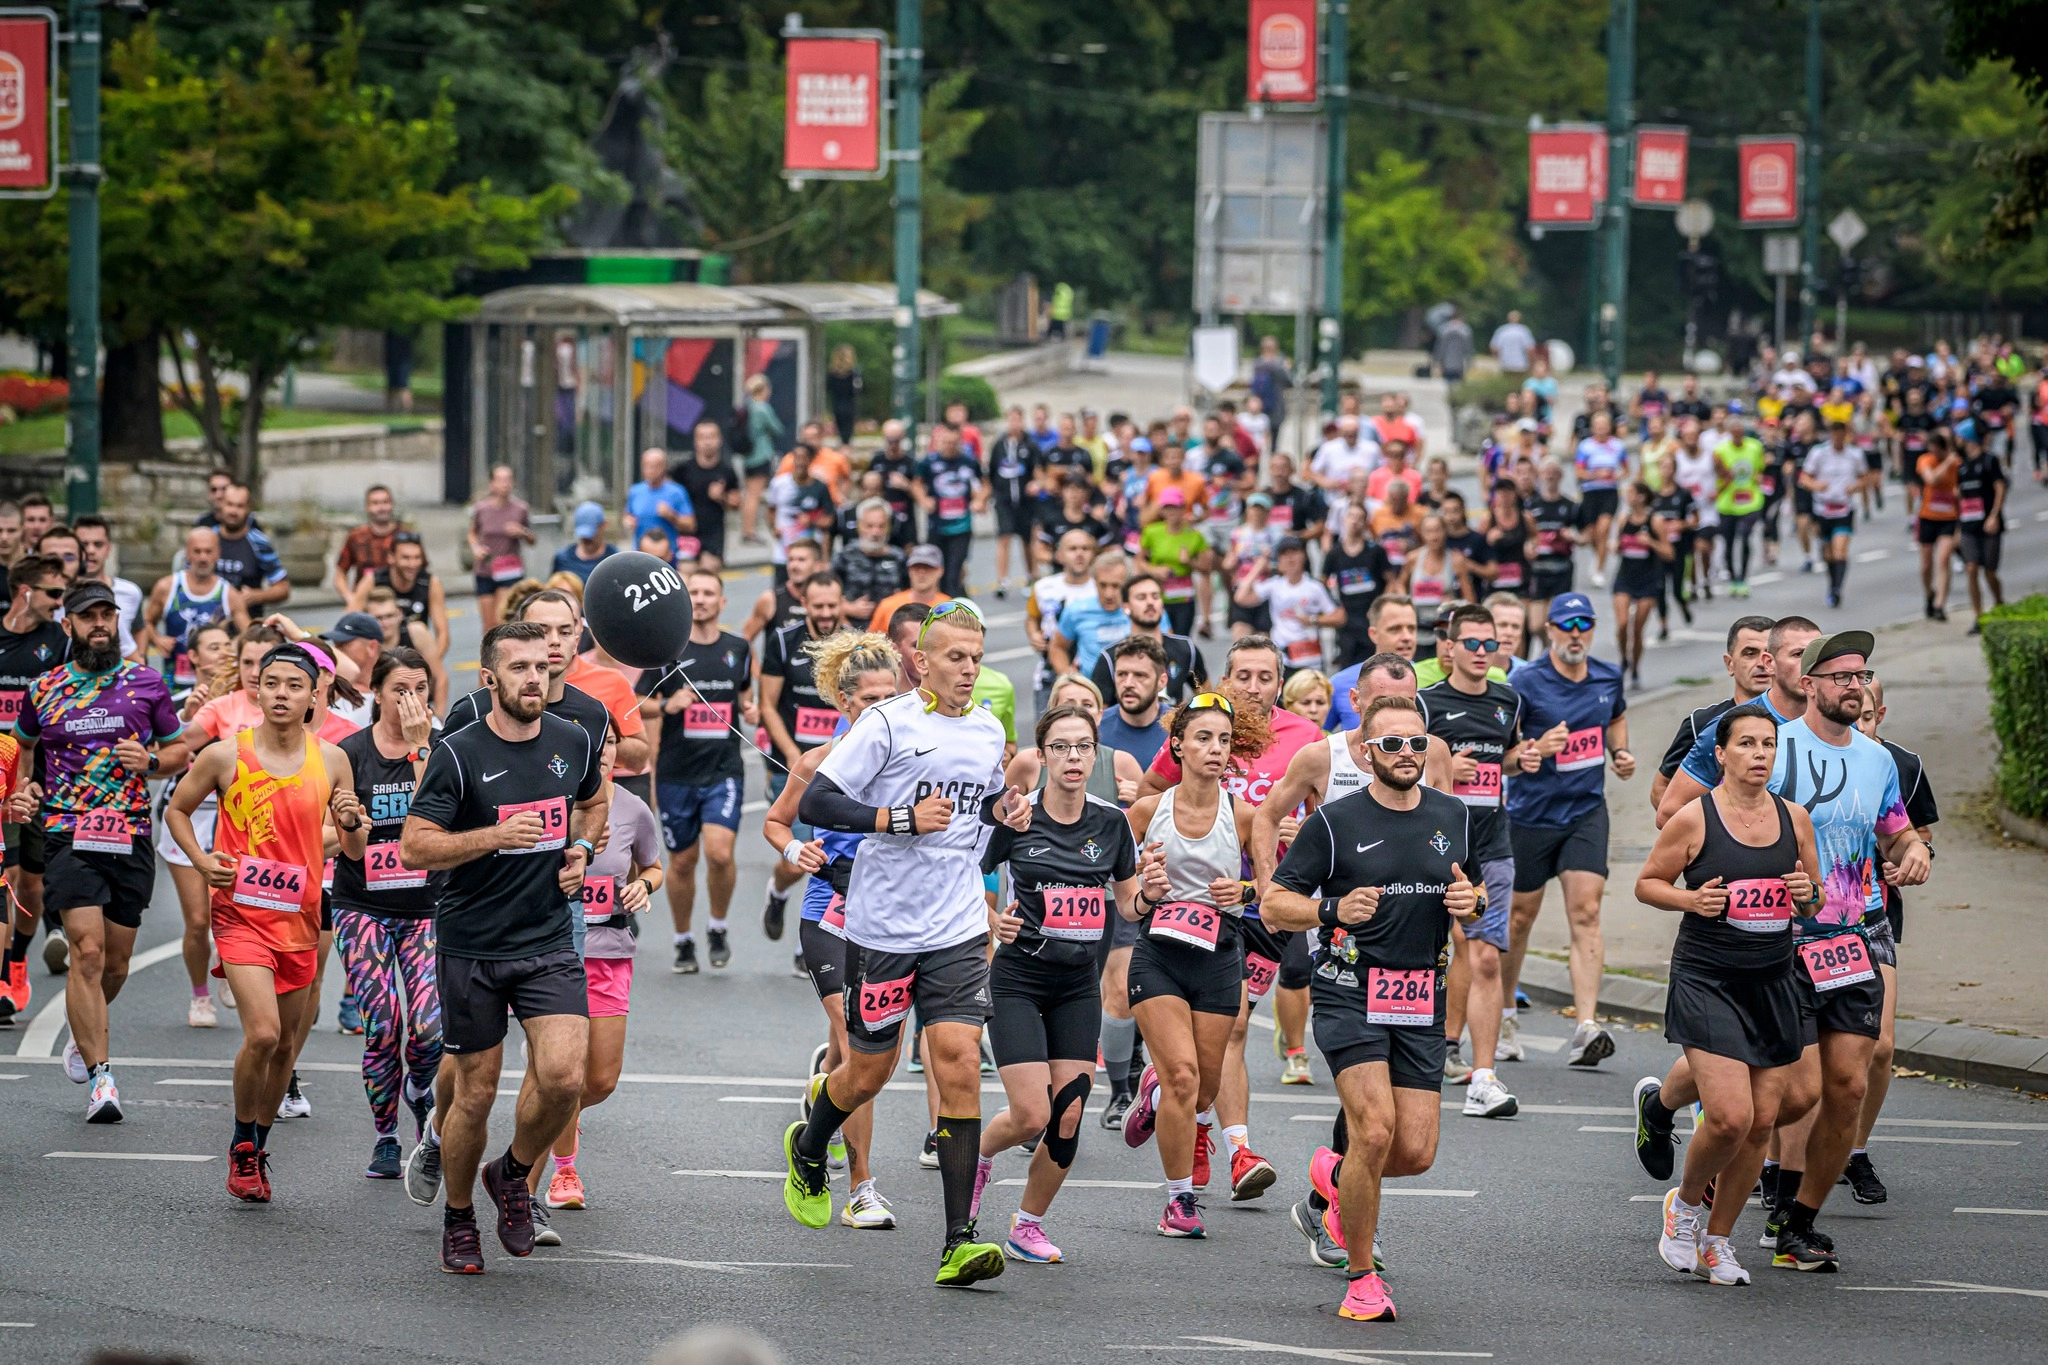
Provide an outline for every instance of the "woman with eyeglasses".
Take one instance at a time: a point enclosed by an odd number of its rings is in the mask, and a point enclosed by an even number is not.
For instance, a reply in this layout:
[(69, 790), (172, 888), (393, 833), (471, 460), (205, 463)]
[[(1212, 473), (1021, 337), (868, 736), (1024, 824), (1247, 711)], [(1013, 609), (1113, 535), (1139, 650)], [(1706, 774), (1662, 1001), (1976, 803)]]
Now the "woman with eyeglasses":
[(1158, 1131), (1160, 1160), (1168, 1183), (1168, 1202), (1157, 1227), (1163, 1236), (1205, 1237), (1192, 1182), (1199, 1113), (1213, 1105), (1221, 1085), (1224, 1055), (1245, 997), (1241, 919), (1252, 885), (1242, 880), (1243, 851), (1249, 848), (1255, 808), (1222, 786), (1231, 761), (1248, 762), (1266, 751), (1272, 740), (1265, 710), (1238, 704), (1228, 695), (1205, 691), (1171, 713), (1167, 740), (1182, 772), (1176, 785), (1134, 803), (1127, 819), (1146, 856), (1162, 856), (1168, 884), (1161, 896), (1149, 886), (1123, 914), (1144, 926), (1128, 971), (1131, 1006), (1153, 1060), (1145, 1069), (1123, 1129), (1128, 1146), (1139, 1146)]
[(1009, 1104), (983, 1126), (972, 1211), (976, 1217), (998, 1153), (1043, 1136), (1032, 1156), (1025, 1191), (1002, 1249), (1008, 1259), (1036, 1263), (1060, 1262), (1062, 1253), (1046, 1236), (1041, 1223), (1075, 1158), (1080, 1124), (1092, 1083), (1100, 1026), (1097, 950), (1108, 930), (1108, 903), (1127, 919), (1135, 918), (1141, 885), (1155, 901), (1170, 890), (1159, 852), (1150, 853), (1141, 868), (1131, 827), (1116, 804), (1088, 790), (1101, 751), (1096, 716), (1081, 706), (1055, 704), (1040, 717), (1035, 732), (1047, 784), (1029, 796), (1022, 824), (998, 821), (996, 802), (983, 806), (983, 821), (995, 827), (981, 860), (985, 873), (1009, 863), (1014, 899), (1007, 909), (990, 913), (997, 944), (990, 971), (992, 1049)]

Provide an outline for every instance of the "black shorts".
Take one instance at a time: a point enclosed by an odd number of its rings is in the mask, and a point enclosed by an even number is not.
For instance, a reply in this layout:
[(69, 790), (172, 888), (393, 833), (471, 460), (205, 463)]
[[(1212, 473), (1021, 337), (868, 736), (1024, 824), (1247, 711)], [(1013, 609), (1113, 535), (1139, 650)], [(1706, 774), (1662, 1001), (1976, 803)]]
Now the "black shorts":
[(448, 1053), (477, 1054), (501, 1045), (507, 1035), (507, 1008), (521, 1020), (554, 1015), (588, 1017), (588, 983), (583, 962), (573, 949), (563, 949), (537, 956), (510, 960), (481, 960), (438, 953), (436, 963), (442, 1014), (443, 1048)]
[(998, 536), (1017, 536), (1030, 539), (1036, 530), (1036, 520), (1028, 505), (1015, 502), (1000, 496), (990, 499), (994, 512)]
[(820, 920), (800, 919), (799, 924), (799, 942), (806, 970), (820, 999), (829, 1000), (838, 998), (844, 990), (849, 979), (846, 967), (849, 958), (857, 963), (859, 950), (851, 946), (844, 938), (825, 929)]
[[(1871, 979), (1820, 991), (1816, 990), (1803, 965), (1795, 963), (1793, 976), (1803, 1027), (1802, 1043), (1816, 1043), (1820, 1033), (1843, 1033), (1875, 1039), (1881, 1035), (1884, 999), (1884, 985), (1882, 975), (1874, 971)], [(1883, 960), (1872, 950), (1873, 963)]]
[(704, 527), (701, 514), (698, 519), (700, 529), (695, 533), (700, 545), (699, 557), (709, 556), (724, 560), (726, 543), (725, 530), (723, 523), (715, 527)]
[(1058, 1060), (1093, 1063), (1097, 1055), (1101, 1024), (1100, 989), (1093, 963), (1045, 963), (1007, 944), (998, 950), (989, 971), (988, 987), (993, 1003), (988, 1034), (997, 1067)]
[(1983, 522), (1964, 523), (1959, 540), (1961, 557), (1966, 565), (1976, 565), (1995, 573), (2000, 567), (2003, 533), (1987, 534), (1982, 528)]
[(1917, 540), (1921, 546), (1934, 546), (1943, 538), (1954, 538), (1958, 532), (1958, 522), (1951, 520), (1932, 520), (1921, 516), (1917, 521)]
[(984, 1024), (991, 1008), (985, 935), (961, 944), (917, 953), (889, 953), (848, 942), (849, 954), (859, 951), (858, 971), (843, 994), (849, 1044), (854, 1050), (869, 1054), (887, 1054), (897, 1046), (905, 1017), (914, 1006), (920, 1028), (940, 1023)]
[(19, 866), (32, 875), (41, 876), (46, 868), (45, 832), (40, 819), (34, 819), (22, 825), (5, 825), (4, 830), (5, 849), (4, 866), (10, 868)]
[(323, 888), (321, 900), (321, 909), (320, 932), (325, 933), (332, 933), (334, 929), (334, 913), (331, 892)]
[(1571, 566), (1558, 570), (1532, 569), (1524, 597), (1534, 601), (1548, 600), (1573, 591), (1574, 572)]
[(1881, 473), (1883, 469), (1883, 454), (1881, 450), (1875, 443), (1864, 448), (1864, 456), (1867, 470), (1871, 473)]
[(1581, 518), (1584, 524), (1591, 525), (1599, 516), (1613, 517), (1618, 510), (1619, 502), (1618, 490), (1614, 488), (1584, 490), (1581, 495)]
[[(1311, 984), (1311, 1022), (1315, 1041), (1333, 1077), (1354, 1066), (1375, 1062), (1387, 1063), (1393, 1087), (1441, 1093), (1446, 1049), (1444, 1026), (1444, 974), (1436, 974), (1437, 1008), (1433, 1023), (1397, 1026), (1371, 1023), (1363, 981), (1367, 967), (1328, 961), (1318, 970)], [(1360, 983), (1346, 985), (1347, 976)]]
[[(1272, 929), (1255, 916), (1248, 915), (1241, 920), (1245, 958), (1244, 976), (1249, 997), (1254, 1004), (1268, 995), (1276, 985), (1297, 989), (1309, 984), (1306, 934), (1298, 931)], [(1289, 980), (1289, 965), (1298, 953), (1300, 969), (1299, 980)]]
[(1269, 603), (1260, 603), (1251, 607), (1242, 606), (1233, 600), (1229, 606), (1227, 624), (1245, 624), (1251, 627), (1254, 633), (1271, 634), (1271, 611)]
[(654, 796), (651, 772), (634, 775), (615, 776), (616, 785), (640, 798), (643, 803), (654, 809)]
[(1563, 871), (1589, 872), (1604, 878), (1608, 875), (1609, 814), (1604, 804), (1584, 818), (1565, 829), (1519, 824), (1511, 825), (1510, 833), (1515, 865), (1514, 890), (1519, 893), (1540, 891)]
[(1785, 1066), (1799, 1059), (1805, 1041), (1798, 989), (1791, 970), (1763, 979), (1722, 980), (1673, 969), (1669, 983), (1665, 1027), (1667, 1041), (1760, 1068)]
[(1215, 949), (1211, 950), (1152, 935), (1149, 931), (1150, 915), (1144, 922), (1146, 929), (1135, 948), (1128, 973), (1129, 999), (1133, 1008), (1153, 998), (1172, 997), (1184, 1000), (1193, 1012), (1237, 1016), (1244, 998), (1244, 951), (1238, 916), (1224, 914)]
[(1661, 562), (1654, 558), (1640, 559), (1623, 558), (1619, 563), (1613, 583), (1612, 592), (1616, 595), (1625, 595), (1635, 598), (1661, 598), (1664, 581)]
[(1825, 543), (1837, 535), (1854, 535), (1854, 515), (1853, 510), (1849, 513), (1836, 517), (1814, 515), (1816, 534), (1821, 541)]
[(132, 851), (125, 855), (75, 850), (70, 832), (46, 831), (44, 836), (45, 868), (44, 904), (47, 911), (59, 913), (82, 907), (99, 906), (107, 922), (131, 929), (139, 928), (143, 913), (152, 899), (155, 881), (155, 850), (150, 839), (135, 833)]
[(1810, 518), (1814, 516), (1813, 496), (1812, 491), (1803, 487), (1795, 487), (1793, 491), (1795, 516)]

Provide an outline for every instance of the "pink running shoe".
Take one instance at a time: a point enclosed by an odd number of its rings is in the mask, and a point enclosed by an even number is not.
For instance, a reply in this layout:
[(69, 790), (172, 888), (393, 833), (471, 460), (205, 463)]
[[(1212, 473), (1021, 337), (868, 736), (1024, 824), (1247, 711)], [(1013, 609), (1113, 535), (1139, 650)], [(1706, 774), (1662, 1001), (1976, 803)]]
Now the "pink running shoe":
[(1334, 1204), (1338, 1197), (1338, 1170), (1343, 1157), (1325, 1145), (1317, 1149), (1312, 1155), (1309, 1167), (1309, 1177), (1313, 1188), (1326, 1200)]
[(1376, 1273), (1369, 1273), (1351, 1280), (1345, 1297), (1338, 1310), (1341, 1317), (1359, 1321), (1380, 1321), (1393, 1322), (1396, 1318), (1396, 1310), (1387, 1293), (1380, 1276)]
[(1206, 1235), (1201, 1221), (1195, 1196), (1190, 1192), (1177, 1195), (1170, 1199), (1158, 1224), (1158, 1232), (1169, 1237), (1200, 1239)]
[(1152, 1137), (1156, 1123), (1158, 1082), (1155, 1065), (1148, 1063), (1141, 1074), (1136, 1098), (1125, 1117), (1123, 1131), (1127, 1146), (1134, 1148), (1142, 1146)]
[(558, 1166), (553, 1174), (545, 1195), (545, 1203), (548, 1208), (579, 1210), (586, 1208), (586, 1191), (574, 1166)]
[(1002, 1248), (1005, 1257), (1012, 1260), (1044, 1264), (1061, 1262), (1062, 1258), (1059, 1248), (1048, 1241), (1039, 1223), (1013, 1219), (1013, 1226)]
[(1206, 1190), (1211, 1180), (1211, 1156), (1215, 1148), (1210, 1125), (1198, 1123), (1193, 1156), (1192, 1177), (1197, 1190)]
[(978, 1218), (984, 1189), (992, 1178), (993, 1170), (992, 1159), (979, 1157), (970, 1207), (970, 1219)]

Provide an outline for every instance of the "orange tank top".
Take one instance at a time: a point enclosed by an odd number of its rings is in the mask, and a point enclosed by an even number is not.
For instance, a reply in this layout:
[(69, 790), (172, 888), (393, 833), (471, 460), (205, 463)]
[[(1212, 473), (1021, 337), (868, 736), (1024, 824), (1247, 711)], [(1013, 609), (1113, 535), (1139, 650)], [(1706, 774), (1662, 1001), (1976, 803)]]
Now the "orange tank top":
[(234, 861), (237, 875), (232, 888), (211, 891), (213, 914), (230, 916), (256, 931), (270, 946), (284, 952), (317, 949), (321, 914), (324, 816), (333, 787), (316, 736), (305, 736), (305, 758), (299, 772), (280, 778), (264, 769), (254, 750), (254, 730), (244, 730), (236, 735), (237, 756), (234, 780), (222, 798), (213, 852)]

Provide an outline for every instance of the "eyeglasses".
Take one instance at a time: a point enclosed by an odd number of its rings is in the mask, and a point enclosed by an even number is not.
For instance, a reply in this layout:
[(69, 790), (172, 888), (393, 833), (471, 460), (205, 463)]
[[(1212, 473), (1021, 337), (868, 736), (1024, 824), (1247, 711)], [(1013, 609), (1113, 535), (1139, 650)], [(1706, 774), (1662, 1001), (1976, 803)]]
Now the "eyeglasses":
[(1062, 741), (1051, 741), (1045, 747), (1045, 753), (1056, 759), (1092, 757), (1098, 745), (1093, 741), (1070, 742)]
[(1455, 643), (1469, 651), (1490, 654), (1497, 652), (1500, 647), (1500, 642), (1496, 639), (1461, 638)]
[(1419, 756), (1427, 753), (1430, 736), (1426, 735), (1404, 736), (1389, 735), (1365, 740), (1366, 744), (1389, 756), (1396, 756), (1404, 751)]
[(943, 617), (959, 612), (965, 612), (974, 618), (977, 623), (982, 621), (980, 610), (968, 599), (955, 598), (932, 608), (921, 626), (916, 639), (916, 646), (921, 648), (926, 632)]
[(1187, 703), (1186, 709), (1190, 711), (1206, 709), (1217, 709), (1234, 718), (1234, 707), (1228, 698), (1216, 693), (1200, 693)]
[(1575, 617), (1563, 621), (1551, 623), (1558, 629), (1568, 633), (1589, 633), (1595, 629), (1595, 623), (1591, 618)]
[(1807, 676), (1825, 681), (1837, 687), (1844, 688), (1852, 686), (1868, 686), (1876, 676), (1874, 670), (1865, 669), (1857, 671), (1847, 671), (1828, 673), (1814, 673)]
[(53, 600), (61, 600), (65, 594), (67, 590), (64, 586), (50, 587), (37, 585), (34, 590), (39, 593)]

